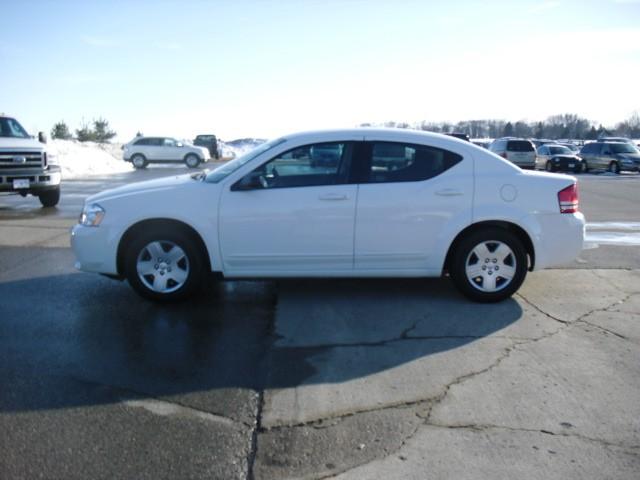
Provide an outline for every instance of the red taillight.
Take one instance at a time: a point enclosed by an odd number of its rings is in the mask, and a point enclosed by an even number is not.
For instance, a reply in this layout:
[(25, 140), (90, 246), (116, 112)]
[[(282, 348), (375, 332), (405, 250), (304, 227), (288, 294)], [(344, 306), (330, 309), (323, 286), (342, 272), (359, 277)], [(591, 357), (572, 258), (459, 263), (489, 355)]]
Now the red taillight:
[(558, 192), (558, 198), (560, 210), (561, 213), (574, 213), (578, 212), (579, 201), (578, 188), (576, 183), (571, 185)]

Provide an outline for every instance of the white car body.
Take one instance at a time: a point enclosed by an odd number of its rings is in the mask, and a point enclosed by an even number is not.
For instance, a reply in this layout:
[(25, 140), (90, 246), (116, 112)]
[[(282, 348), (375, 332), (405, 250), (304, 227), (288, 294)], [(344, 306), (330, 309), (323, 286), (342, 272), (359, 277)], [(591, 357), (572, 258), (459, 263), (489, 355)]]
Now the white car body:
[(136, 156), (144, 158), (146, 167), (146, 163), (187, 162), (189, 156), (196, 156), (199, 162), (209, 162), (211, 157), (208, 149), (204, 147), (199, 147), (182, 142), (170, 137), (138, 137), (123, 146), (123, 160), (134, 163), (137, 168), (141, 168), (136, 163), (135, 158)]
[[(468, 232), (485, 225), (503, 226), (518, 232), (527, 247), (529, 269), (539, 269), (571, 262), (582, 250), (585, 222), (581, 212), (560, 213), (558, 192), (577, 183), (572, 176), (522, 170), (505, 160), (468, 142), (437, 134), (405, 130), (363, 129), (311, 132), (287, 136), (216, 183), (186, 175), (133, 184), (100, 193), (86, 199), (85, 210), (95, 204), (105, 212), (99, 226), (76, 225), (72, 233), (72, 244), (80, 270), (118, 276), (124, 275), (119, 249), (127, 231), (152, 219), (161, 219), (187, 225), (200, 239), (206, 251), (207, 267), (227, 278), (318, 277), (430, 277), (443, 275), (452, 245)], [(454, 166), (427, 180), (380, 183), (351, 183), (311, 186), (238, 190), (236, 186), (266, 162), (296, 148), (326, 142), (398, 142), (442, 149), (462, 157)]]

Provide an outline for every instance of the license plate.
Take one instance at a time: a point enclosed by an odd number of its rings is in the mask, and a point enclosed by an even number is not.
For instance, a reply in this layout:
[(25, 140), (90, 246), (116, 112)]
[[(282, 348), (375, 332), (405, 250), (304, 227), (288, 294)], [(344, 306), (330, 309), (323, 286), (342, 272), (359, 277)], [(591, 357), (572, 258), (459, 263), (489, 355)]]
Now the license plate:
[(27, 188), (27, 190), (30, 186), (30, 184), (29, 179), (14, 179), (13, 182), (13, 188), (16, 189), (23, 189)]

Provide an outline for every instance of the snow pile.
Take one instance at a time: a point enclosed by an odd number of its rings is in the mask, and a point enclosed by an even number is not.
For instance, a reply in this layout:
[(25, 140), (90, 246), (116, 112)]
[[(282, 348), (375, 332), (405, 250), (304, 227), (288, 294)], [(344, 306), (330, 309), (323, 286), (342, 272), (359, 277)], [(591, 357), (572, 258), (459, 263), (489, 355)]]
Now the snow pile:
[(121, 144), (99, 144), (92, 142), (80, 142), (72, 140), (62, 140), (56, 139), (49, 142), (47, 150), (52, 154), (56, 156), (55, 160), (61, 166), (63, 179), (68, 179), (96, 175), (105, 175), (126, 172), (133, 170), (132, 165), (122, 159)]
[(219, 151), (223, 159), (234, 158), (243, 155), (257, 147), (259, 145), (267, 141), (263, 139), (247, 138), (243, 139), (239, 139), (227, 142), (219, 141), (218, 144)]

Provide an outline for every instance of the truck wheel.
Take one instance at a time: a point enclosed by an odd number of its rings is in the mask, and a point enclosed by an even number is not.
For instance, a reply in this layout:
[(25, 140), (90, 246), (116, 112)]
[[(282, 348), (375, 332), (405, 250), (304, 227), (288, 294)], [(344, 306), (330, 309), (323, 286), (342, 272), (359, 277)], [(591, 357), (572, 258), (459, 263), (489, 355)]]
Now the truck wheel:
[(477, 302), (495, 302), (503, 300), (511, 296), (523, 283), (527, 270), (527, 257), (526, 252), (520, 240), (513, 234), (506, 230), (498, 228), (487, 228), (472, 233), (462, 239), (456, 247), (450, 271), (451, 278), (458, 289), (467, 297)]
[(148, 163), (147, 160), (144, 156), (140, 154), (135, 154), (131, 159), (132, 165), (133, 163), (134, 168), (139, 169), (145, 169)]
[(197, 155), (193, 154), (189, 154), (184, 158), (186, 165), (190, 168), (197, 168), (200, 162), (200, 158)]
[(132, 240), (125, 248), (125, 274), (131, 286), (142, 296), (155, 301), (166, 302), (183, 300), (193, 295), (201, 286), (204, 277), (205, 265), (202, 254), (193, 238), (183, 231), (168, 227), (166, 229), (157, 227), (144, 232)]
[(60, 188), (57, 188), (53, 190), (48, 190), (38, 194), (39, 199), (43, 207), (52, 207), (58, 204), (60, 197)]

